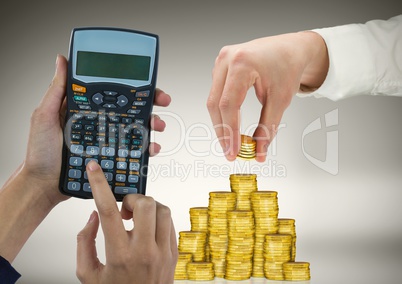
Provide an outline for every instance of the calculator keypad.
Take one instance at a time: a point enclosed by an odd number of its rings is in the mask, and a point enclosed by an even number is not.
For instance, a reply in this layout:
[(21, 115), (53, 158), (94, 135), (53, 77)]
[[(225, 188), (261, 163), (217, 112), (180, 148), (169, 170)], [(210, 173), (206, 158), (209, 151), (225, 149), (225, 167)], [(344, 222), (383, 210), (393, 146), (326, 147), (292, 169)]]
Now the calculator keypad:
[(86, 110), (75, 111), (70, 120), (70, 139), (67, 143), (70, 152), (70, 156), (68, 162), (68, 176), (67, 189), (70, 191), (80, 191), (91, 192), (90, 186), (85, 168), (89, 161), (94, 160), (98, 162), (104, 172), (107, 181), (116, 194), (120, 194), (137, 193), (139, 187), (141, 159), (148, 143), (146, 140), (148, 136), (147, 129), (144, 125), (144, 119), (137, 117), (142, 110), (135, 105), (136, 100), (131, 104), (136, 107), (128, 110), (127, 113), (120, 114), (113, 112), (113, 108), (119, 108), (129, 103), (127, 97), (116, 92), (107, 91), (95, 93), (91, 98), (92, 102), (99, 106), (105, 111), (94, 111), (90, 108)]

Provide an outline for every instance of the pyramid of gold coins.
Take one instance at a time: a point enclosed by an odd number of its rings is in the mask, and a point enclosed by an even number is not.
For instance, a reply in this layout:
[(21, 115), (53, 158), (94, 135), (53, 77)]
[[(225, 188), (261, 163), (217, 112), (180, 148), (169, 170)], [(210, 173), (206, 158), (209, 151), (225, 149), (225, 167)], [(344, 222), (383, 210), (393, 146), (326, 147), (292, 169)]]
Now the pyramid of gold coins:
[(264, 277), (270, 280), (306, 281), (310, 279), (310, 264), (306, 262), (296, 262), (296, 232), (294, 219), (282, 219), (278, 218), (279, 209), (277, 191), (259, 191), (257, 187), (257, 176), (253, 174), (231, 174), (230, 179), (230, 185), (231, 191), (215, 191), (209, 193), (209, 202), (208, 207), (194, 207), (189, 209), (191, 226), (191, 231), (180, 231), (178, 244), (179, 256), (175, 272), (175, 280), (192, 280), (207, 281), (212, 280), (216, 277), (231, 280), (244, 280), (254, 277)]

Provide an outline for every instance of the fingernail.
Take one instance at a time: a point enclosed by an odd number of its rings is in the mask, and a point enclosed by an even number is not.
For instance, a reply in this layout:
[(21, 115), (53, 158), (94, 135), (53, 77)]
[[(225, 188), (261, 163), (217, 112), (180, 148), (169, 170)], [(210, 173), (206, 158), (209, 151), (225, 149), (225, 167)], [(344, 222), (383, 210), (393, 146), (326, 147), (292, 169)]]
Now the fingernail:
[(57, 68), (59, 61), (59, 56), (57, 53), (55, 64), (56, 69)]
[(94, 221), (96, 213), (95, 212), (94, 210), (91, 214), (87, 223), (88, 224), (92, 223)]

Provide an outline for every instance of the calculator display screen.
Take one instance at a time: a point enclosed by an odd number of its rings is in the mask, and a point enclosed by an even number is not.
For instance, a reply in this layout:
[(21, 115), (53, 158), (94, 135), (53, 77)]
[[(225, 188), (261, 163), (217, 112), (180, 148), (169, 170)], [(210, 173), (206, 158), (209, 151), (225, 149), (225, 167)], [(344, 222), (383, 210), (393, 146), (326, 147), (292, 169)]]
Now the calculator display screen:
[(77, 66), (76, 71), (77, 75), (98, 77), (136, 80), (147, 81), (149, 80), (149, 76), (151, 57), (146, 56), (119, 54), (106, 53), (82, 51), (77, 51)]

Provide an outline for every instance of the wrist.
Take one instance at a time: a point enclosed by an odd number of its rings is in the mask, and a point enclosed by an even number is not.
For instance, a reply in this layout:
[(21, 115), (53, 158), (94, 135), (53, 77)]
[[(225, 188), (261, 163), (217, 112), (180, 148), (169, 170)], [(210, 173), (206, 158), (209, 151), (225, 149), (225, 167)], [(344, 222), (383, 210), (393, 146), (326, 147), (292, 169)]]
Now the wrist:
[(327, 47), (323, 38), (319, 34), (312, 31), (303, 31), (296, 34), (300, 37), (300, 44), (301, 48), (306, 60), (305, 63), (305, 67), (301, 78), (300, 87), (302, 91), (312, 91), (318, 89), (322, 85), (325, 80), (329, 67), (329, 59), (328, 54)]
[(11, 263), (15, 258), (25, 243), (33, 232), (57, 203), (49, 198), (46, 193), (41, 187), (44, 183), (38, 183), (36, 179), (26, 174), (23, 166), (16, 174), (2, 189), (0, 193), (0, 254)]
[(31, 188), (30, 193), (35, 195), (38, 199), (38, 200), (34, 197), (36, 201), (40, 201), (41, 205), (45, 207), (53, 208), (59, 203), (69, 198), (61, 194), (58, 188), (59, 186), (59, 175), (56, 176), (53, 174), (46, 175), (41, 172), (39, 174), (35, 171), (31, 170), (24, 162), (17, 176), (20, 181), (25, 184), (30, 188)]

